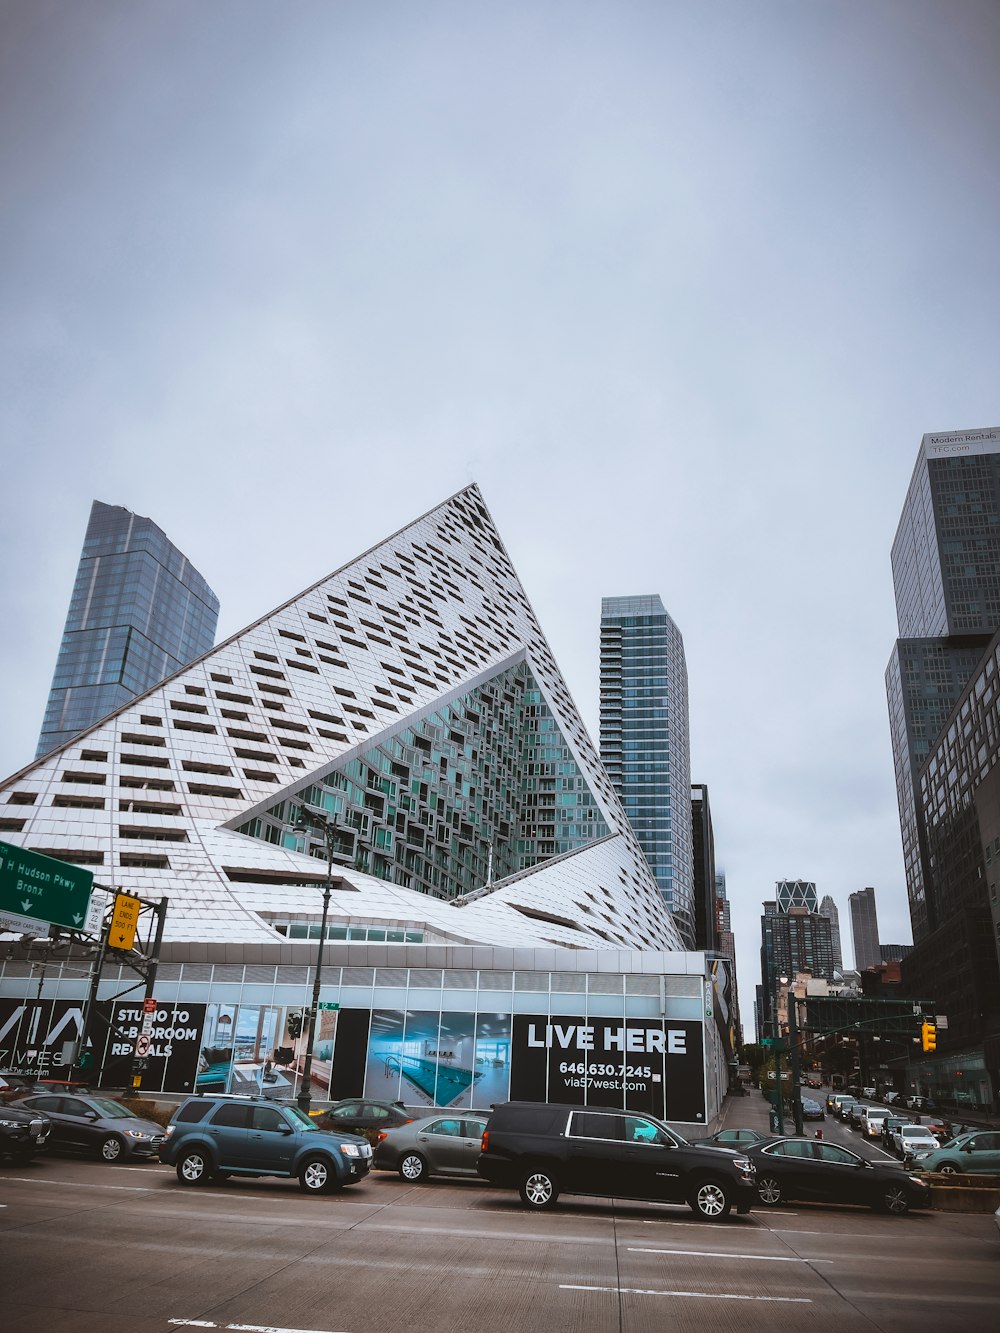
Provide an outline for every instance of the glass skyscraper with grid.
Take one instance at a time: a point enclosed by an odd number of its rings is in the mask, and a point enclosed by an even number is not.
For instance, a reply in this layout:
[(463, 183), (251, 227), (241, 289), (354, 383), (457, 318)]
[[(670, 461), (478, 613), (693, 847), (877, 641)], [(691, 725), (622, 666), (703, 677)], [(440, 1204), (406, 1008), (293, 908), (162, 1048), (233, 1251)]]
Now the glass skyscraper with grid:
[(687, 948), (695, 948), (695, 928), (687, 668), (682, 635), (658, 595), (604, 598), (602, 602), (600, 680), (600, 755)]
[(941, 923), (942, 907), (927, 890), (926, 837), (918, 813), (919, 772), (1000, 622), (1000, 428), (924, 435), (892, 548), (892, 566), (899, 635), (885, 673), (909, 907), (915, 943), (932, 932)]
[(92, 507), (37, 750), (36, 758), (58, 747), (208, 650), (213, 645), (220, 603), (204, 579), (155, 523), (122, 507), (95, 501)]

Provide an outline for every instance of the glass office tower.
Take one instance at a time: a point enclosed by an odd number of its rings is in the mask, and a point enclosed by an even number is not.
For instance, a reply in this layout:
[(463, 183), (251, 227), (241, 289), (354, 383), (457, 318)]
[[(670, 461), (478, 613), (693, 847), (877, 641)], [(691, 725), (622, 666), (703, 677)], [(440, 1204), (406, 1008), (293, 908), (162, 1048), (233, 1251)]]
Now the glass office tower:
[(220, 602), (202, 577), (155, 523), (122, 507), (94, 501), (91, 512), (37, 751), (36, 758), (59, 746), (211, 648), (214, 641)]
[(907, 888), (914, 941), (922, 940), (941, 923), (941, 906), (927, 890), (927, 843), (918, 812), (919, 771), (1000, 622), (1000, 429), (924, 435), (892, 548), (892, 566), (899, 635), (885, 673)]
[(600, 755), (687, 948), (695, 948), (695, 927), (687, 670), (682, 635), (657, 595), (603, 598), (601, 626), (600, 724)]

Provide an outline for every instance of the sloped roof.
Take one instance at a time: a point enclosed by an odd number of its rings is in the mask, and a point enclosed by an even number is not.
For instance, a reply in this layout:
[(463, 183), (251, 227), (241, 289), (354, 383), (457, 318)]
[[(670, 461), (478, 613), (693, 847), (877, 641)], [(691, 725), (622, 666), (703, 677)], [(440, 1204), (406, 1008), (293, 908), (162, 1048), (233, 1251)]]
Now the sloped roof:
[(345, 868), (336, 873), (347, 887), (334, 893), (330, 920), (424, 922), (428, 930), (459, 941), (670, 950), (684, 947), (478, 490), (471, 485), (352, 562), (318, 582), (64, 746), (0, 784), (4, 839), (93, 868), (97, 882), (122, 887), (154, 899), (168, 895), (167, 940), (275, 941), (274, 922), (318, 917), (324, 864), (234, 829), (375, 744), (378, 739), (515, 662), (525, 660), (599, 809), (609, 835), (451, 903)]

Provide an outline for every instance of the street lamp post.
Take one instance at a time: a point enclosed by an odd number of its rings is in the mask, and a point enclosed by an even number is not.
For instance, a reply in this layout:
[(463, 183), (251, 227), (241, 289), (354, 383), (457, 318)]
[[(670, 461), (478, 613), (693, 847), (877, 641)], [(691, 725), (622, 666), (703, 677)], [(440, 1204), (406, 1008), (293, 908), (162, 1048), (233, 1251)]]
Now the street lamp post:
[(793, 979), (787, 994), (789, 1020), (788, 1021), (790, 1053), (791, 1086), (792, 1106), (796, 1135), (802, 1135), (804, 1131), (801, 1098), (797, 1016), (797, 997), (795, 992)]
[(327, 853), (327, 872), (323, 890), (323, 904), (321, 926), (314, 973), (311, 1007), (305, 1016), (308, 1024), (308, 1033), (305, 1058), (300, 1086), (296, 1101), (301, 1110), (308, 1115), (311, 1104), (311, 1083), (315, 1038), (318, 1021), (322, 970), (328, 912), (333, 885), (333, 862), (337, 828), (323, 815), (303, 808), (294, 827), (296, 832), (318, 831), (323, 835)]

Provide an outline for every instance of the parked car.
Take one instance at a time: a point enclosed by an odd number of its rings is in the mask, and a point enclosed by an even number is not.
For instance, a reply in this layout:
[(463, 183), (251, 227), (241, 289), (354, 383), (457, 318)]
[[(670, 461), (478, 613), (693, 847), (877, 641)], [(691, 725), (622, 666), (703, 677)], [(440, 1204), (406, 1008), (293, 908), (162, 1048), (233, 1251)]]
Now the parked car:
[(900, 1100), (900, 1094), (896, 1091), (886, 1091), (883, 1097), (883, 1100), (886, 1105), (892, 1105), (896, 1103)]
[(801, 1097), (802, 1115), (804, 1120), (821, 1120), (825, 1119), (825, 1113), (824, 1109), (820, 1103), (811, 1098), (805, 1097)]
[(1000, 1132), (981, 1130), (959, 1136), (948, 1141), (935, 1151), (923, 1152), (918, 1150), (914, 1155), (914, 1165), (918, 1170), (948, 1174), (964, 1173), (973, 1174), (1000, 1174)]
[(862, 1204), (897, 1215), (906, 1213), (909, 1209), (929, 1206), (929, 1190), (925, 1182), (902, 1171), (892, 1163), (871, 1163), (837, 1144), (812, 1140), (781, 1138), (753, 1146), (747, 1151), (757, 1170), (757, 1194), (762, 1203), (773, 1206), (785, 1200), (818, 1201)]
[(867, 1100), (874, 1100), (877, 1095), (877, 1089), (873, 1086), (861, 1088), (861, 1097)]
[(477, 1170), (483, 1178), (501, 1187), (518, 1189), (524, 1206), (536, 1210), (552, 1208), (561, 1192), (663, 1202), (686, 1202), (697, 1216), (712, 1222), (727, 1217), (735, 1204), (738, 1213), (749, 1213), (756, 1197), (753, 1165), (744, 1153), (714, 1145), (691, 1144), (653, 1116), (619, 1109), (524, 1102), (508, 1102), (496, 1106), (484, 1132)]
[(477, 1161), (488, 1116), (459, 1111), (423, 1117), (397, 1127), (380, 1131), (372, 1162), (374, 1169), (397, 1171), (402, 1179), (410, 1183), (420, 1182), (433, 1175), (477, 1175)]
[(0, 1157), (8, 1157), (17, 1162), (26, 1163), (45, 1147), (50, 1136), (51, 1123), (45, 1114), (23, 1106), (0, 1106)]
[(704, 1145), (715, 1145), (733, 1148), (739, 1148), (755, 1142), (765, 1141), (770, 1136), (756, 1130), (735, 1128), (721, 1130), (708, 1138), (691, 1141)]
[(912, 1160), (916, 1152), (922, 1150), (930, 1152), (936, 1151), (939, 1145), (934, 1136), (922, 1125), (908, 1124), (900, 1127), (895, 1133), (893, 1140), (893, 1149), (905, 1164), (908, 1160)]
[(385, 1101), (368, 1098), (354, 1098), (338, 1102), (314, 1117), (320, 1128), (346, 1133), (365, 1135), (365, 1131), (378, 1131), (410, 1123), (414, 1118), (401, 1101)]
[(340, 1189), (367, 1176), (373, 1155), (370, 1145), (362, 1137), (324, 1130), (295, 1104), (278, 1102), (264, 1096), (231, 1096), (198, 1094), (181, 1103), (168, 1126), (159, 1160), (175, 1167), (178, 1181), (185, 1185), (198, 1185), (210, 1179), (224, 1180), (233, 1175), (297, 1177), (302, 1191), (318, 1194)]
[(51, 1122), (50, 1147), (93, 1154), (111, 1164), (135, 1158), (150, 1158), (157, 1154), (165, 1136), (163, 1127), (156, 1122), (141, 1118), (122, 1103), (106, 1097), (71, 1094), (37, 1093), (13, 1103), (34, 1112), (42, 1112)]

